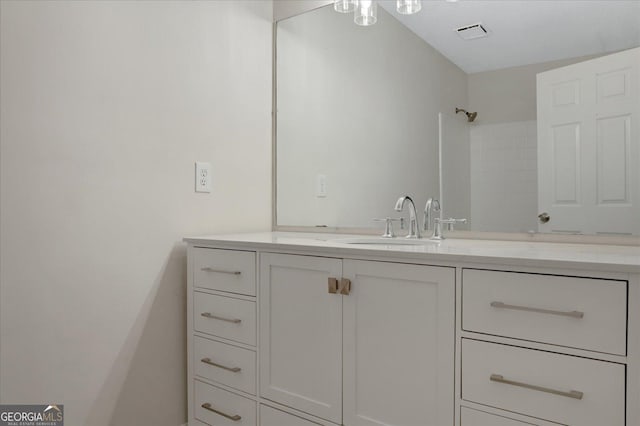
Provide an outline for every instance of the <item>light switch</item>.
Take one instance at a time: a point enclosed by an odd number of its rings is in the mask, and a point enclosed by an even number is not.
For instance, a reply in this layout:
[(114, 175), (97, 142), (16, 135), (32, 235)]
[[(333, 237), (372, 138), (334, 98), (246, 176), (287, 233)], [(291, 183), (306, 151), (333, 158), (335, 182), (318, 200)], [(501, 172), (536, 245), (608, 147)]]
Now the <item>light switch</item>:
[(327, 196), (327, 182), (326, 175), (320, 174), (319, 173), (316, 177), (316, 197), (321, 198), (323, 198)]

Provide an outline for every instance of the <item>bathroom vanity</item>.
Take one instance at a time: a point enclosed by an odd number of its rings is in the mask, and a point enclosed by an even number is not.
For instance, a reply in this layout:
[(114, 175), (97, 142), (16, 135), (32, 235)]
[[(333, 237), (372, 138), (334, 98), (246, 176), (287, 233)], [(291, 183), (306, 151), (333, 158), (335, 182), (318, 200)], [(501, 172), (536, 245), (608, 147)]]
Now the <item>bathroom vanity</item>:
[(438, 244), (425, 240), (406, 245), (402, 239), (386, 240), (371, 236), (273, 232), (188, 238), (188, 374), (189, 424), (285, 426), (294, 425), (361, 425), (504, 426), (529, 425), (632, 426), (640, 423), (640, 247), (470, 240), (446, 240)]

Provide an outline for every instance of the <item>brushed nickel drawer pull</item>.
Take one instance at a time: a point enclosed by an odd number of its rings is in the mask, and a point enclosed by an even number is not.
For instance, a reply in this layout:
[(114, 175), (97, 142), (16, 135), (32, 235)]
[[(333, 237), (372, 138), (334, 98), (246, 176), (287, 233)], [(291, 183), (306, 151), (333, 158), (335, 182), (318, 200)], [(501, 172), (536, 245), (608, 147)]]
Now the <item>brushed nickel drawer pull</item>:
[(201, 313), (201, 316), (206, 318), (219, 320), (237, 324), (241, 323), (242, 319), (228, 318), (215, 315), (214, 315), (208, 312), (203, 312), (205, 313)]
[(580, 400), (583, 398), (583, 392), (572, 390), (567, 392), (539, 386), (524, 383), (505, 379), (502, 375), (495, 374), (491, 374), (490, 380), (496, 382), (529, 389), (547, 393), (563, 396)]
[(228, 367), (214, 362), (209, 358), (205, 358), (201, 359), (201, 363), (202, 362), (209, 365), (229, 371), (236, 373), (241, 371), (241, 367)]
[(505, 304), (505, 303), (497, 301), (493, 301), (489, 305), (495, 308), (499, 308), (532, 312), (539, 313), (571, 317), (580, 319), (584, 317), (584, 313), (579, 311), (564, 311), (550, 310), (538, 308), (534, 308), (523, 306)]
[(233, 271), (217, 269), (209, 267), (203, 267), (202, 266), (201, 271), (210, 272), (220, 273), (227, 274), (236, 275), (240, 275), (241, 273), (241, 271)]
[(210, 403), (205, 403), (200, 406), (203, 408), (214, 413), (229, 419), (233, 421), (237, 421), (241, 420), (241, 416), (239, 415), (230, 415), (218, 410), (214, 409)]

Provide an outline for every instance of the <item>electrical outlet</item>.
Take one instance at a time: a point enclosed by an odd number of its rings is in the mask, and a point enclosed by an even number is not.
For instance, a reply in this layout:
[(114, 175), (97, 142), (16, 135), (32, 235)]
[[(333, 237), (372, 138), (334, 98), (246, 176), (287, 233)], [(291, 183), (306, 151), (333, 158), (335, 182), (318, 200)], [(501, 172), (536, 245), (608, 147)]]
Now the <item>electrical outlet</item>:
[(195, 162), (195, 192), (211, 193), (212, 178), (211, 173), (211, 164), (204, 162)]

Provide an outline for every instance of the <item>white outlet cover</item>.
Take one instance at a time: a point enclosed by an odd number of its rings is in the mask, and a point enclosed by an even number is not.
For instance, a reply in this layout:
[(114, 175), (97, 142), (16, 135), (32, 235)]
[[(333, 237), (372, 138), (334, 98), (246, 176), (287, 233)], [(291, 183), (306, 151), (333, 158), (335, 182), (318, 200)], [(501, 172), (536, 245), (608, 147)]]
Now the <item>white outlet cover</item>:
[(195, 192), (207, 193), (211, 193), (212, 179), (212, 171), (211, 164), (207, 162), (195, 162)]

